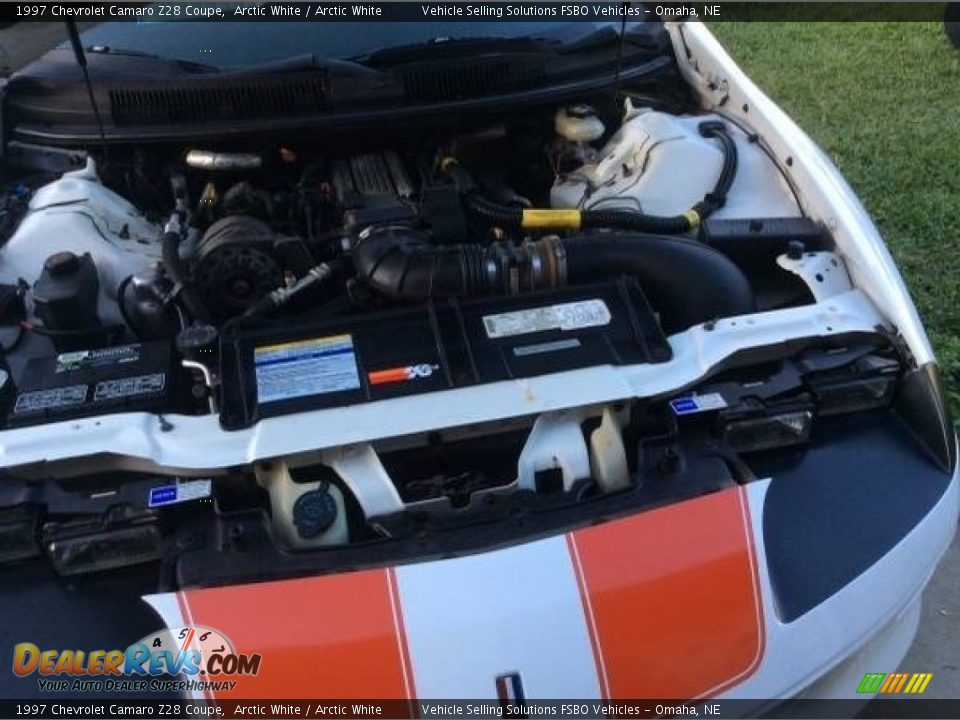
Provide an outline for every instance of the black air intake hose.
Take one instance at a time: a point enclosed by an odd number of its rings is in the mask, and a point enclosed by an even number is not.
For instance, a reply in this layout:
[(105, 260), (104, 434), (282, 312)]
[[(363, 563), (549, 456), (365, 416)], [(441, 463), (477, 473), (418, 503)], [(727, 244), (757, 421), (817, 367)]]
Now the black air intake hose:
[(546, 230), (602, 228), (618, 228), (647, 233), (672, 235), (684, 233), (696, 229), (704, 219), (723, 206), (736, 174), (738, 159), (736, 146), (721, 121), (705, 121), (698, 126), (702, 136), (716, 138), (722, 145), (724, 157), (722, 168), (713, 190), (698, 203), (681, 215), (667, 217), (650, 215), (630, 210), (524, 209), (501, 205), (485, 198), (477, 192), (467, 172), (459, 166), (455, 158), (445, 158), (440, 167), (450, 176), (465, 195), (468, 208), (476, 215), (493, 223), (531, 230)]
[(368, 282), (374, 289), (394, 300), (423, 300), (429, 298), (462, 297), (481, 294), (494, 294), (507, 291), (498, 286), (498, 275), (490, 262), (491, 248), (468, 244), (436, 246), (431, 244), (427, 235), (415, 229), (401, 226), (375, 226), (361, 233), (359, 243), (354, 252), (353, 259), (357, 275)]
[(572, 237), (561, 242), (566, 255), (569, 285), (577, 285), (622, 273), (632, 275), (638, 279), (654, 311), (660, 313), (662, 326), (667, 333), (682, 330), (711, 319), (749, 313), (755, 310), (754, 296), (749, 281), (736, 264), (719, 252), (699, 242), (682, 238), (647, 235), (604, 235)]
[(719, 317), (750, 313), (754, 308), (754, 299), (748, 280), (734, 263), (713, 248), (690, 240), (650, 235), (593, 235), (557, 240), (543, 240), (516, 247), (505, 244), (432, 246), (425, 234), (411, 228), (383, 227), (367, 230), (352, 257), (357, 274), (377, 291), (397, 301), (493, 294), (510, 294), (591, 282), (628, 273), (638, 279), (656, 311), (660, 313), (664, 330), (671, 333)]

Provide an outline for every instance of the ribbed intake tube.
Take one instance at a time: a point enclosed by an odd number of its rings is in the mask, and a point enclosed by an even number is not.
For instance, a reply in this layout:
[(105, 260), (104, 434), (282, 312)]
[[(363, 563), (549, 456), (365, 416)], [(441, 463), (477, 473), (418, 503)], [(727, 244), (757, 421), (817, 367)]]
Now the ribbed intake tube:
[(518, 293), (592, 282), (625, 274), (637, 277), (668, 334), (714, 318), (749, 313), (755, 308), (750, 283), (737, 266), (719, 252), (697, 242), (672, 237), (632, 234), (595, 234), (563, 239), (547, 239), (516, 246), (501, 243), (485, 246), (464, 244), (435, 246), (430, 244), (426, 235), (412, 228), (387, 226), (365, 230), (352, 257), (357, 275), (380, 293), (395, 300), (415, 301), (436, 298)]
[(565, 285), (565, 277), (554, 259), (561, 252), (548, 249), (557, 243), (549, 240), (518, 246), (499, 243), (488, 246), (465, 244), (435, 246), (424, 232), (404, 226), (374, 226), (362, 232), (353, 257), (356, 273), (380, 293), (395, 300), (415, 301), (430, 298), (462, 297), (495, 294), (513, 294), (538, 289)]

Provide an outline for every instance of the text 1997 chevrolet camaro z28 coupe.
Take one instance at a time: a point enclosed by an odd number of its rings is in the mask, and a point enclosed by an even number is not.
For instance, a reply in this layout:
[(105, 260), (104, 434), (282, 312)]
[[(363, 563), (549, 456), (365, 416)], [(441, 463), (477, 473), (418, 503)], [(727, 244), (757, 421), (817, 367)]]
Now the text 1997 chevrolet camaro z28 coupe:
[[(229, 689), (191, 691), (207, 698), (733, 698), (850, 697), (866, 671), (894, 671), (916, 632), (922, 590), (955, 531), (958, 511), (955, 438), (934, 354), (903, 281), (868, 215), (827, 157), (739, 69), (699, 23), (523, 23), (285, 25), (281, 44), (271, 24), (106, 24), (83, 36), (83, 53), (60, 47), (10, 78), (3, 92), (6, 239), (0, 251), (4, 361), (0, 454), (7, 619), (49, 647), (124, 647), (163, 624), (177, 632), (172, 642), (210, 655), (209, 635), (263, 660)], [(201, 30), (218, 47), (216, 67), (189, 55)], [(33, 691), (36, 672), (25, 655), (11, 693)], [(86, 60), (95, 111), (76, 60)], [(27, 608), (50, 609), (39, 626)]]

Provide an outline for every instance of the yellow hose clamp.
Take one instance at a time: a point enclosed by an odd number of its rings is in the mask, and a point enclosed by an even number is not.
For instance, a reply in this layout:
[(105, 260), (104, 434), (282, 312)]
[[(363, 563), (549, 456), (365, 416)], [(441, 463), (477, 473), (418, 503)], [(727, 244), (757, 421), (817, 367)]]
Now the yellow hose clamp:
[(450, 156), (446, 156), (441, 159), (440, 164), (440, 168), (442, 172), (447, 172), (454, 166), (458, 164), (457, 158)]
[(581, 225), (581, 212), (576, 209), (522, 209), (521, 228), (527, 230), (538, 230), (579, 229)]
[(695, 229), (700, 226), (701, 219), (700, 215), (695, 209), (690, 209), (683, 213), (683, 215), (687, 220), (691, 229)]

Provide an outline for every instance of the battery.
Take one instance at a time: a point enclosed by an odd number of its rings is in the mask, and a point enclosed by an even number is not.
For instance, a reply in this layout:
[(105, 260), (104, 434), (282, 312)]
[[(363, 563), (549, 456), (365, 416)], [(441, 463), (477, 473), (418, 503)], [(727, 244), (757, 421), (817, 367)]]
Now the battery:
[(34, 358), (27, 362), (16, 385), (16, 391), (8, 417), (8, 426), (20, 426), (83, 417), (111, 412), (156, 410), (169, 407), (175, 390), (172, 369), (172, 348), (168, 341), (156, 341), (66, 352), (55, 355)]
[(672, 352), (636, 280), (625, 277), (607, 282), (514, 296), (437, 301), (360, 316), (311, 322), (308, 317), (278, 325), (244, 326), (239, 323), (221, 336), (221, 425), (228, 430), (249, 427), (259, 419), (319, 408), (341, 406), (517, 378), (524, 378), (599, 365), (617, 365), (666, 362)]

